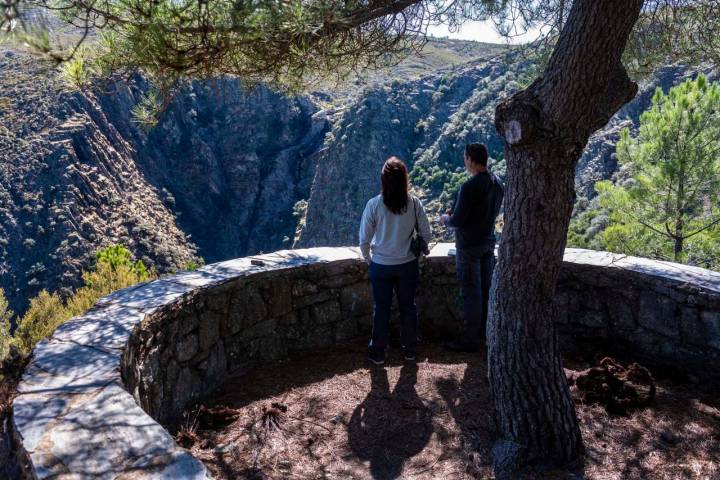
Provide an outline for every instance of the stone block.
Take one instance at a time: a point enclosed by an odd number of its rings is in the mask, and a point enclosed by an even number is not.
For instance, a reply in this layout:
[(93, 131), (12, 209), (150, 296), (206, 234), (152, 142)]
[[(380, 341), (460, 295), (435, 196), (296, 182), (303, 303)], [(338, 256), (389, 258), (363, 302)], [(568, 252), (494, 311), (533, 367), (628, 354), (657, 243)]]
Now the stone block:
[(176, 321), (178, 324), (178, 333), (181, 335), (185, 335), (189, 333), (198, 328), (200, 322), (199, 321), (198, 314), (194, 312), (189, 312), (179, 317)]
[(341, 309), (338, 301), (334, 300), (334, 301), (311, 305), (310, 309), (312, 321), (314, 325), (319, 325), (336, 322), (341, 319)]
[(268, 316), (272, 317), (276, 317), (288, 314), (292, 311), (292, 296), (290, 283), (284, 278), (275, 278), (270, 281), (264, 283), (261, 288), (262, 296), (267, 307)]
[[(98, 394), (81, 399), (77, 398), (70, 409), (54, 421), (51, 427), (46, 430), (38, 446), (30, 455), (39, 478), (63, 478), (71, 471), (78, 477), (105, 479), (118, 478), (130, 470), (130, 465), (148, 465), (148, 473), (152, 472), (149, 465), (158, 470), (169, 468), (179, 472), (178, 457), (182, 452), (168, 432), (144, 413), (121, 386), (113, 383), (102, 389)], [(189, 476), (183, 478), (207, 478), (205, 467), (196, 459), (185, 458), (180, 469)]]
[(295, 297), (293, 300), (293, 307), (296, 309), (301, 309), (310, 305), (325, 302), (329, 300), (333, 297), (333, 292), (330, 290), (324, 290), (315, 294), (299, 297)]
[(248, 327), (265, 319), (268, 317), (268, 311), (263, 299), (256, 286), (246, 285), (242, 289), (232, 296), (229, 313), (222, 327), (222, 335), (233, 335)]
[(34, 351), (34, 358), (24, 372), (18, 391), (22, 393), (39, 392), (46, 392), (81, 393), (93, 390), (119, 378), (120, 352), (111, 353), (77, 344), (52, 339), (39, 342)]
[(617, 298), (608, 298), (606, 303), (610, 320), (610, 324), (612, 327), (612, 331), (631, 331), (636, 329), (637, 325), (633, 311), (630, 305), (621, 299)]
[(218, 341), (220, 337), (220, 316), (216, 314), (201, 318), (198, 334), (199, 345), (200, 351), (206, 351), (211, 349)]
[(284, 332), (288, 326), (293, 325), (297, 323), (297, 315), (294, 311), (292, 312), (281, 316), (277, 318), (277, 324), (280, 331), (279, 333)]
[(339, 288), (356, 283), (362, 279), (362, 275), (355, 273), (344, 273), (342, 274), (324, 278), (319, 280), (318, 285), (323, 288)]
[(56, 418), (60, 417), (69, 407), (73, 399), (77, 400), (81, 395), (74, 396), (48, 392), (40, 392), (36, 393), (27, 393), (19, 394), (13, 401), (13, 421), (17, 432), (22, 440), (22, 445), (27, 452), (33, 453), (47, 429), (53, 425)]
[(172, 387), (173, 394), (170, 398), (170, 404), (168, 409), (160, 413), (158, 420), (162, 422), (168, 422), (173, 420), (181, 414), (186, 405), (199, 398), (204, 393), (203, 382), (197, 370), (191, 366), (185, 366), (180, 369), (177, 380)]
[(329, 323), (327, 324), (318, 325), (313, 328), (303, 331), (297, 339), (288, 345), (288, 348), (293, 351), (306, 350), (328, 346), (334, 344), (334, 325)]
[(194, 288), (190, 285), (179, 284), (165, 279), (162, 279), (117, 291), (99, 300), (97, 304), (102, 306), (111, 304), (133, 308), (146, 313), (151, 313), (158, 309), (167, 305), (189, 292)]
[(250, 358), (248, 348), (249, 340), (245, 339), (241, 334), (225, 339), (224, 345), (227, 358), (228, 372), (235, 372), (239, 370), (244, 370), (250, 362)]
[(229, 300), (228, 295), (224, 294), (215, 294), (207, 296), (205, 300), (205, 307), (210, 310), (221, 313), (226, 313), (228, 309)]
[(212, 349), (209, 355), (204, 361), (197, 365), (197, 369), (201, 372), (206, 385), (213, 387), (218, 386), (221, 381), (227, 376), (227, 360), (225, 354), (224, 345), (222, 342), (218, 342)]
[(314, 283), (304, 279), (298, 278), (293, 281), (292, 290), (292, 295), (295, 297), (301, 297), (317, 293), (319, 290), (318, 286)]
[(247, 328), (240, 333), (244, 338), (251, 339), (270, 336), (274, 335), (276, 333), (277, 325), (277, 319), (271, 318), (267, 319)]
[(556, 294), (554, 299), (556, 316), (555, 322), (559, 324), (565, 324), (569, 322), (568, 313), (568, 295), (566, 291), (561, 291)]
[(58, 327), (52, 337), (61, 341), (67, 341), (103, 350), (120, 350), (124, 348), (129, 338), (133, 328), (143, 320), (145, 314), (135, 309), (121, 306), (109, 305), (109, 306), (92, 309), (82, 316), (75, 317)]
[(579, 296), (577, 290), (576, 293), (577, 297), (583, 310), (601, 311), (604, 307), (604, 302), (606, 298), (606, 293), (602, 290), (592, 288), (587, 290), (583, 290)]
[(640, 300), (639, 324), (644, 328), (672, 338), (679, 338), (679, 315), (676, 314), (678, 309), (677, 303), (665, 296), (660, 296), (648, 290), (642, 292)]
[(341, 291), (340, 295), (342, 311), (342, 316), (357, 316), (372, 313), (373, 309), (373, 300), (370, 285), (366, 283), (357, 283), (357, 284), (345, 287)]
[(353, 317), (345, 317), (339, 322), (335, 324), (335, 339), (337, 342), (341, 342), (353, 339), (358, 337), (359, 333), (357, 320)]
[(269, 337), (264, 337), (252, 340), (251, 345), (251, 349), (254, 353), (254, 357), (258, 358), (263, 361), (272, 361), (287, 358), (287, 351), (286, 342), (279, 336), (271, 336)]
[(176, 347), (176, 358), (178, 362), (184, 362), (189, 360), (193, 358), (199, 351), (199, 344), (198, 335), (195, 333), (191, 333), (179, 341)]
[(683, 341), (693, 345), (712, 348), (716, 350), (720, 350), (720, 312), (707, 311), (689, 307), (685, 307), (682, 311), (681, 324)]
[(175, 480), (179, 479), (188, 480), (210, 480), (211, 478), (202, 463), (201, 463), (188, 452), (179, 449), (165, 456), (160, 464), (153, 458), (142, 458), (132, 465), (130, 470), (144, 472), (136, 475), (133, 480)]

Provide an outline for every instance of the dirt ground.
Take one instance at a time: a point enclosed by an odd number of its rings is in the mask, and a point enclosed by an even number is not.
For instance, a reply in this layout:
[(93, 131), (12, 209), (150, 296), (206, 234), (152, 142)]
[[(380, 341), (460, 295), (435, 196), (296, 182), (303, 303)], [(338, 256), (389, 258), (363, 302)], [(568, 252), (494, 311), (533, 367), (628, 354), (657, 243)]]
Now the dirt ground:
[[(188, 412), (184, 430), (194, 431), (192, 452), (205, 463), (217, 479), (320, 479), (460, 479), (491, 478), (490, 451), (493, 433), (484, 354), (448, 354), (436, 345), (423, 345), (417, 364), (402, 363), (399, 352), (390, 350), (385, 368), (369, 366), (365, 359), (363, 343), (353, 343), (342, 347), (308, 354), (281, 363), (271, 364), (228, 381), (220, 393), (203, 404), (208, 407), (229, 407), (237, 410)], [(720, 394), (705, 387), (668, 379), (658, 379), (657, 396), (650, 407), (622, 416), (609, 414), (601, 405), (576, 405), (587, 452), (583, 463), (565, 471), (537, 471), (528, 473), (525, 478), (622, 479), (720, 479)], [(577, 356), (567, 358), (566, 367), (579, 371), (590, 365)]]

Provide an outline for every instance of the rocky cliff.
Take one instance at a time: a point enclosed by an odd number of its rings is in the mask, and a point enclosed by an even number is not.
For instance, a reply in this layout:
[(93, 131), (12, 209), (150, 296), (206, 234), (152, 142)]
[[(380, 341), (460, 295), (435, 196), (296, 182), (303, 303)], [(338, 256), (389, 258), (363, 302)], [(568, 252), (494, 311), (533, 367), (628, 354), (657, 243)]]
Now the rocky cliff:
[(0, 52), (0, 284), (17, 312), (23, 311), (29, 299), (44, 288), (65, 293), (79, 284), (81, 271), (91, 263), (93, 251), (110, 243), (123, 243), (147, 264), (162, 272), (174, 270), (196, 261), (198, 256), (213, 261), (291, 246), (304, 200), (308, 198), (318, 159), (325, 148), (325, 137), (342, 105), (350, 103), (361, 89), (385, 84), (389, 74), (412, 78), (498, 52), (500, 47), (469, 42), (437, 41), (430, 45), (426, 55), (410, 58), (390, 72), (371, 73), (345, 85), (329, 87), (307, 96), (286, 96), (261, 86), (249, 89), (236, 80), (227, 78), (205, 83), (194, 82), (177, 94), (160, 116), (158, 124), (147, 133), (133, 121), (132, 111), (149, 88), (140, 77), (126, 84), (99, 87), (82, 92), (68, 91), (57, 72), (25, 52), (4, 47)]
[[(430, 75), (416, 81), (397, 83), (368, 91), (342, 112), (327, 138), (312, 187), (305, 218), (295, 246), (346, 245), (356, 243), (358, 221), (366, 201), (379, 192), (379, 173), (384, 160), (392, 154), (404, 159), (411, 170), (411, 178), (417, 194), (424, 200), (433, 218), (452, 205), (454, 194), (463, 179), (462, 154), (465, 143), (479, 141), (489, 145), (492, 169), (503, 178), (505, 173), (501, 140), (494, 129), (494, 108), (501, 99), (517, 90), (524, 80), (525, 64), (517, 62), (508, 63), (502, 55), (494, 58), (477, 60), (457, 70)], [(636, 98), (621, 109), (606, 126), (592, 137), (578, 165), (576, 183), (579, 198), (593, 198), (595, 181), (611, 178), (617, 167), (615, 144), (623, 127), (637, 127), (640, 114), (649, 107), (655, 87), (666, 90), (693, 75), (696, 69), (679, 66), (669, 66), (640, 81), (640, 91)], [(433, 224), (435, 236), (447, 239), (452, 238), (448, 232)]]
[(43, 288), (65, 292), (79, 283), (81, 270), (87, 266), (94, 251), (102, 245), (117, 242), (128, 246), (149, 265), (162, 271), (179, 267), (195, 258), (195, 248), (177, 223), (175, 216), (164, 204), (157, 188), (150, 184), (138, 165), (136, 148), (116, 127), (123, 124), (102, 105), (110, 96), (116, 105), (131, 105), (136, 101), (129, 88), (106, 95), (67, 93), (54, 74), (48, 72), (33, 57), (8, 50), (0, 50), (0, 236), (0, 287), (4, 288), (15, 311), (22, 311), (28, 299)]

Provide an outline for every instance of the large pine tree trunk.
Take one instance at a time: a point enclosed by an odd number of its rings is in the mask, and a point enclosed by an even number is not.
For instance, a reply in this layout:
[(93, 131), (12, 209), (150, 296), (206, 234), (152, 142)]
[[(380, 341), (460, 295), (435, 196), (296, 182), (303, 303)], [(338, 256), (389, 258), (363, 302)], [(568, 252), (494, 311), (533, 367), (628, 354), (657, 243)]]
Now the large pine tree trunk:
[(530, 463), (561, 465), (580, 457), (584, 449), (574, 408), (563, 370), (554, 322), (553, 299), (575, 196), (574, 185), (575, 167), (590, 135), (605, 124), (616, 111), (636, 94), (637, 86), (629, 79), (621, 61), (621, 56), (644, 0), (575, 0), (554, 52), (543, 75), (529, 87), (500, 104), (496, 111), (496, 128), (505, 140), (508, 179), (503, 232), (494, 282), (488, 336), (489, 374), (500, 437), (493, 450), (496, 471), (500, 477)]

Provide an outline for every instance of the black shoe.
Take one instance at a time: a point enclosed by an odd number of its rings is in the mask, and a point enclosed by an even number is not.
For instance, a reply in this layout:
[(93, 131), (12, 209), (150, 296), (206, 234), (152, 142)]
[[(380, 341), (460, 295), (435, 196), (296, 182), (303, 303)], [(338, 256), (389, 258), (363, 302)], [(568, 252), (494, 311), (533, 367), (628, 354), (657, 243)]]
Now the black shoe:
[(369, 349), (368, 354), (368, 360), (372, 363), (376, 365), (383, 365), (385, 362), (385, 356), (384, 351), (380, 350), (373, 349)]
[(404, 360), (410, 362), (414, 362), (416, 359), (416, 354), (414, 351), (410, 351), (406, 350), (403, 349), (403, 356)]
[(468, 353), (479, 352), (480, 348), (479, 344), (470, 342), (463, 340), (451, 340), (453, 341), (448, 341), (443, 344), (444, 348), (451, 351), (456, 352), (463, 352)]

